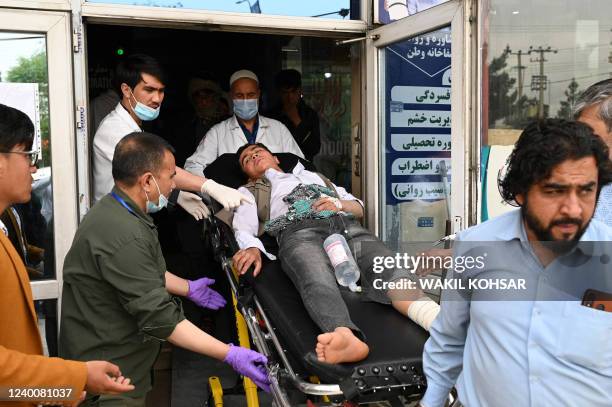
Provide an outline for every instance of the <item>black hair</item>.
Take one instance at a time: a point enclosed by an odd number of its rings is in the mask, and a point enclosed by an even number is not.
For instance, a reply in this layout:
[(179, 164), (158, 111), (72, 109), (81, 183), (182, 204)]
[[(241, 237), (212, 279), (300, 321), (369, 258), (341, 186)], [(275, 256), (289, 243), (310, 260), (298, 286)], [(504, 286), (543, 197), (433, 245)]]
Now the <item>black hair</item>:
[(117, 66), (116, 65), (114, 83), (120, 95), (122, 94), (121, 90), (121, 86), (124, 82), (133, 90), (138, 83), (142, 80), (142, 74), (145, 73), (150, 75), (159, 80), (162, 84), (166, 84), (166, 77), (163, 69), (157, 60), (147, 55), (141, 54), (133, 54), (120, 61)]
[(28, 116), (21, 111), (0, 103), (0, 151), (6, 152), (11, 150), (16, 146), (23, 145), (26, 150), (31, 150), (34, 138), (34, 125)]
[(271, 154), (273, 154), (267, 146), (262, 143), (256, 142), (258, 143), (252, 143), (254, 144), (247, 143), (243, 145), (238, 149), (236, 153), (236, 157), (238, 161), (239, 166), (241, 166), (240, 157), (243, 151), (247, 149), (248, 147), (253, 146), (257, 146), (267, 151)]
[(275, 84), (277, 89), (288, 89), (301, 88), (302, 86), (301, 76), (300, 72), (294, 69), (285, 69), (277, 73), (275, 77)]
[(174, 148), (165, 140), (160, 137), (150, 133), (144, 132), (133, 132), (122, 138), (116, 146), (114, 152), (112, 163), (112, 174), (115, 181), (119, 181), (129, 186), (133, 186), (141, 175), (147, 172), (158, 174), (162, 167), (164, 156), (166, 151), (174, 153)]
[(612, 163), (609, 159), (608, 148), (601, 138), (595, 135), (590, 127), (580, 122), (557, 119), (547, 119), (530, 123), (521, 134), (511, 154), (508, 159), (506, 176), (500, 182), (500, 191), (504, 200), (511, 204), (515, 204), (517, 195), (526, 194), (531, 186), (549, 177), (556, 166), (567, 160), (576, 160), (591, 156), (595, 159), (598, 171), (598, 195), (602, 187), (612, 181)]

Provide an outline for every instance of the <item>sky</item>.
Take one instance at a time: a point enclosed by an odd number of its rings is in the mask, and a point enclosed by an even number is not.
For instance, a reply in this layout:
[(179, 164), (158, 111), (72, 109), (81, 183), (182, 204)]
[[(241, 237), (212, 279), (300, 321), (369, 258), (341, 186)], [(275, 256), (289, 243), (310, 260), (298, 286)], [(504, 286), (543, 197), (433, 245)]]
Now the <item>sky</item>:
[[(19, 34), (0, 32), (0, 74), (5, 82), (6, 74), (10, 68), (16, 65), (19, 57), (29, 57), (36, 52), (44, 48), (46, 43), (44, 37), (39, 34), (17, 33)], [(34, 39), (18, 39), (25, 37), (38, 37)]]
[[(309, 0), (305, 1), (299, 0), (259, 0), (260, 10), (265, 14), (297, 16), (313, 16), (327, 13), (336, 12), (343, 8), (349, 8), (350, 0)], [(249, 6), (247, 1), (240, 4), (236, 4), (237, 0), (88, 0), (93, 3), (113, 3), (118, 4), (172, 6), (180, 5), (187, 9), (204, 9), (216, 11), (243, 12), (250, 12)], [(343, 18), (337, 14), (325, 18)], [(253, 5), (256, 0), (248, 0)]]

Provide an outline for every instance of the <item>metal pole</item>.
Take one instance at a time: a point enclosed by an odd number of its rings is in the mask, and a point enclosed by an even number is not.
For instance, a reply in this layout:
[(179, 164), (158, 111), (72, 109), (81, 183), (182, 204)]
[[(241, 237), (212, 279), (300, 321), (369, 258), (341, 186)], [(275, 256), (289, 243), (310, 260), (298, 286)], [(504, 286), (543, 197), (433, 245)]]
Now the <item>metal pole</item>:
[[(533, 52), (539, 54), (539, 58), (531, 62), (539, 62), (540, 69), (539, 70), (539, 76), (536, 82), (539, 93), (538, 108), (538, 119), (544, 119), (544, 93), (545, 87), (547, 83), (547, 79), (544, 75), (544, 62), (546, 62), (544, 55), (550, 52), (555, 53), (559, 50), (551, 49), (551, 47), (543, 48), (540, 45), (536, 50), (531, 45), (529, 48), (528, 54), (531, 54)], [(533, 80), (532, 82), (532, 91), (533, 89)]]
[(539, 60), (540, 66), (539, 76), (540, 74), (539, 91), (538, 114), (538, 119), (543, 119), (544, 115), (543, 107), (544, 89), (544, 79), (543, 81), (544, 73), (544, 52), (541, 48), (537, 51), (540, 52), (540, 56)]

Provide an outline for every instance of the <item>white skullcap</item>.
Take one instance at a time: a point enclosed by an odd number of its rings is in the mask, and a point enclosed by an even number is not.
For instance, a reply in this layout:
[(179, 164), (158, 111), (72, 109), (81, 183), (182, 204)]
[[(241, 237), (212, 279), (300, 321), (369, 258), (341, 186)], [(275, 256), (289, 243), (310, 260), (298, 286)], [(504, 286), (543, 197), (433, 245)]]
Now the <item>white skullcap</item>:
[(230, 86), (231, 87), (234, 82), (239, 79), (246, 78), (254, 80), (259, 85), (259, 81), (257, 75), (253, 72), (249, 70), (239, 70), (237, 71), (231, 75), (229, 82)]

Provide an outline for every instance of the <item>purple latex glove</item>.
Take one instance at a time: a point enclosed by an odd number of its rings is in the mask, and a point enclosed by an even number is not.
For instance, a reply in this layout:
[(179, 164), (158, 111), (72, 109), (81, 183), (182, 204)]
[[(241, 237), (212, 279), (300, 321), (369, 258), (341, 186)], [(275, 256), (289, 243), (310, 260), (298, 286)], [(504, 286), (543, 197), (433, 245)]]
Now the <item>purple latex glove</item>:
[(224, 298), (217, 292), (208, 286), (215, 283), (215, 280), (204, 277), (197, 280), (188, 280), (189, 291), (186, 297), (201, 307), (216, 310), (225, 306), (226, 302)]
[(244, 376), (248, 377), (260, 388), (269, 393), (270, 391), (270, 382), (268, 378), (266, 369), (267, 359), (265, 356), (257, 352), (242, 347), (236, 346), (230, 343), (230, 348), (224, 360), (227, 363), (237, 372)]

